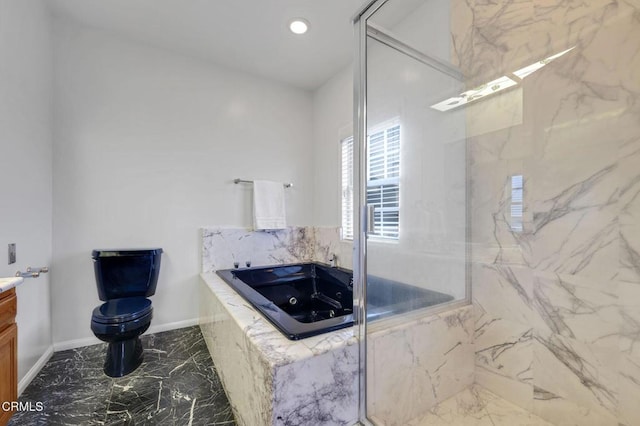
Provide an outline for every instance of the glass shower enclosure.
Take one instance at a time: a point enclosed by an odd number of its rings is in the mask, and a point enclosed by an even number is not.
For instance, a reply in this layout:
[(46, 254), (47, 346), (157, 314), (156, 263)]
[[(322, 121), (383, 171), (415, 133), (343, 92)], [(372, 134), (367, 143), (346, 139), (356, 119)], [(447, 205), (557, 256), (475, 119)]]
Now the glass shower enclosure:
[[(470, 424), (534, 424), (625, 425), (640, 424), (640, 288), (640, 6), (637, 0), (542, 1), (374, 0), (355, 17), (356, 38), (354, 138), (356, 218), (354, 274), (360, 338), (360, 419), (363, 424), (389, 425)], [(425, 291), (428, 297), (414, 297), (413, 309), (380, 318), (372, 314), (402, 298), (402, 291), (381, 291), (376, 283), (382, 279)]]

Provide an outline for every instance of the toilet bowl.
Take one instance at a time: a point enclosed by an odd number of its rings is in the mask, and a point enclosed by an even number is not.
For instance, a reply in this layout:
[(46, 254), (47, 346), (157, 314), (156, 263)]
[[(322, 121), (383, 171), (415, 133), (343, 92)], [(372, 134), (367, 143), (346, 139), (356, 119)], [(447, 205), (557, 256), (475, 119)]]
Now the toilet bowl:
[(94, 250), (92, 254), (99, 298), (106, 302), (92, 310), (91, 329), (97, 338), (108, 343), (104, 369), (105, 374), (111, 377), (121, 377), (130, 373), (137, 369), (143, 361), (143, 349), (139, 336), (149, 328), (153, 314), (152, 302), (146, 297), (154, 294), (159, 274), (160, 260), (162, 249), (147, 249), (143, 250)]

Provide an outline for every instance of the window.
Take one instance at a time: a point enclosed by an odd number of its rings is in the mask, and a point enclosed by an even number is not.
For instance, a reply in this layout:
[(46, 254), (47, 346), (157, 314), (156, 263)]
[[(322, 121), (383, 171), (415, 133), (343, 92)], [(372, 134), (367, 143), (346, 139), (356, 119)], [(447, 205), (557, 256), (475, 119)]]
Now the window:
[[(367, 138), (368, 149), (367, 168), (367, 203), (375, 207), (374, 214), (374, 233), (373, 238), (391, 240), (397, 240), (399, 236), (400, 160), (400, 126), (396, 121), (373, 130)], [(342, 140), (342, 239), (353, 239), (353, 136)]]
[(342, 238), (352, 240), (354, 235), (353, 225), (354, 209), (353, 203), (354, 201), (353, 178), (353, 137), (351, 136), (343, 140), (341, 144), (342, 172), (342, 231)]

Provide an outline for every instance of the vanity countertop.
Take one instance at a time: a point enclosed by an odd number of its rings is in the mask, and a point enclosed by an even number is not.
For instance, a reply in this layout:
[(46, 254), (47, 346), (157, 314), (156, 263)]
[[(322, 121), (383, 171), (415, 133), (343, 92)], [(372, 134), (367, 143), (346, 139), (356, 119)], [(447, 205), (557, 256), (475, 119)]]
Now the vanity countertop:
[(19, 277), (8, 277), (6, 278), (0, 278), (0, 293), (6, 292), (7, 291), (19, 285), (23, 282), (23, 278)]

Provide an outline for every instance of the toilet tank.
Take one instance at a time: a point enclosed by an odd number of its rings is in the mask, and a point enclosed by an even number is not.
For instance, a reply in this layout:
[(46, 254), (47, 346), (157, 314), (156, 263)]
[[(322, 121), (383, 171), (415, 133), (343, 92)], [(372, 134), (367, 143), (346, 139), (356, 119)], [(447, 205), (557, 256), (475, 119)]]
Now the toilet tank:
[(109, 250), (93, 250), (92, 255), (95, 275), (99, 298), (104, 301), (118, 298), (142, 296), (147, 297), (155, 294), (160, 268), (162, 248), (153, 249), (131, 249)]

